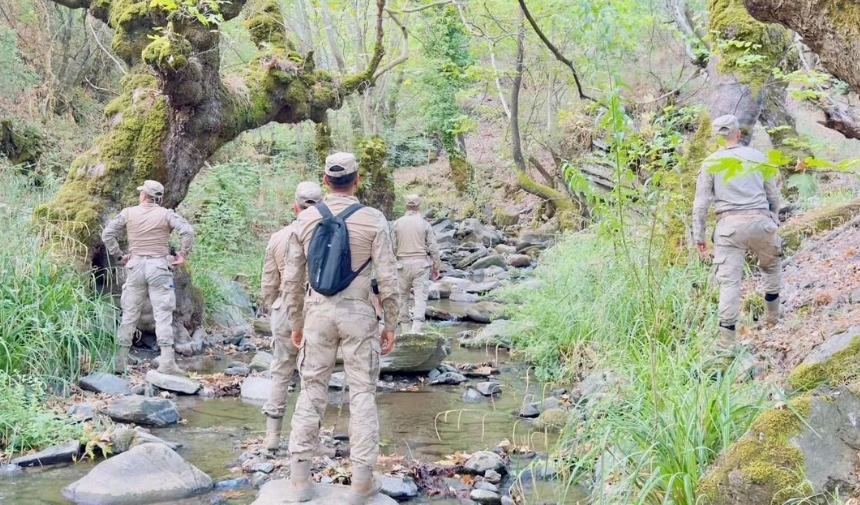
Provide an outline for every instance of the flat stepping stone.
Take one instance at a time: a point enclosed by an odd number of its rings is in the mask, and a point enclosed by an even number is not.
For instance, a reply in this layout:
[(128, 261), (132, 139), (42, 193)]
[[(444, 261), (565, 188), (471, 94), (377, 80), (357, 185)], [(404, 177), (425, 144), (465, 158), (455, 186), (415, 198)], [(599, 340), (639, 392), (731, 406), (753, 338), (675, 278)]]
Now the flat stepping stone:
[[(292, 489), (289, 479), (281, 479), (268, 482), (261, 488), (256, 500), (250, 505), (283, 505), (289, 502)], [(346, 496), (349, 490), (349, 486), (330, 484), (313, 484), (314, 497), (303, 505), (327, 505), (342, 504), (346, 502)], [(366, 503), (366, 505), (397, 505), (397, 501), (380, 493)]]

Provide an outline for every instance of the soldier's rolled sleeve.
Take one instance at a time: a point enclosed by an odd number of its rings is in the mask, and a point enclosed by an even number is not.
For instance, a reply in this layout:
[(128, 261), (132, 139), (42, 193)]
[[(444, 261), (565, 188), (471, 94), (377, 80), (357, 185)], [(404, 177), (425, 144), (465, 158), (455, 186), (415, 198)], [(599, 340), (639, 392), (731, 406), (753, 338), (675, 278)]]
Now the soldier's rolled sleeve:
[(394, 254), (387, 221), (380, 215), (376, 236), (373, 241), (371, 252), (371, 256), (379, 289), (379, 297), (384, 313), (384, 330), (394, 331), (396, 327), (399, 310), (399, 300), (398, 283), (396, 267), (396, 258)]
[(179, 253), (182, 257), (187, 258), (191, 252), (193, 247), (195, 236), (195, 232), (193, 226), (175, 212), (170, 212), (169, 222), (170, 226), (173, 231), (177, 231), (180, 235), (180, 249)]
[(304, 248), (297, 234), (293, 232), (288, 239), (285, 268), (281, 286), (290, 326), (294, 330), (304, 329), (304, 287), (306, 275), (307, 263)]
[(117, 235), (125, 229), (126, 225), (126, 220), (123, 213), (119, 213), (116, 217), (109, 222), (103, 231), (101, 237), (108, 251), (111, 255), (119, 257), (124, 255), (124, 254), (119, 245)]
[(693, 207), (693, 238), (696, 243), (705, 243), (705, 236), (707, 215), (714, 195), (714, 175), (707, 172), (707, 167), (703, 165), (699, 174), (696, 187), (696, 192)]
[(431, 256), (433, 266), (433, 270), (437, 273), (441, 271), (441, 261), (439, 248), (435, 237), (435, 233), (429, 223), (426, 223), (426, 241), (428, 248), (429, 255)]
[(275, 245), (271, 239), (266, 248), (261, 279), (261, 295), (265, 303), (270, 307), (277, 298), (280, 288), (281, 283), (280, 274), (274, 252)]
[(780, 199), (779, 190), (777, 182), (777, 177), (772, 177), (764, 182), (764, 187), (770, 210), (774, 215), (778, 221), (778, 215), (780, 208)]

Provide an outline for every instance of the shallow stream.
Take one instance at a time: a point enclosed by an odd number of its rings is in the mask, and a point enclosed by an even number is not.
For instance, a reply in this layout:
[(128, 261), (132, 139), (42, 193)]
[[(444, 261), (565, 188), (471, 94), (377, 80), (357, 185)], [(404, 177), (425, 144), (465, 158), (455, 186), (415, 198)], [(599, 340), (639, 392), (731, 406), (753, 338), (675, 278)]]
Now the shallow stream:
[[(511, 359), (506, 351), (463, 349), (454, 345), (449, 361), (461, 363), (480, 363), (493, 360), (501, 372), (502, 394), (493, 400), (487, 399), (478, 403), (467, 403), (461, 398), (467, 386), (481, 382), (476, 378), (461, 386), (434, 386), (420, 384), (417, 391), (384, 393), (378, 396), (383, 455), (397, 454), (429, 462), (438, 461), (457, 451), (470, 452), (492, 448), (505, 438), (518, 445), (528, 445), (532, 451), (544, 454), (554, 441), (541, 433), (530, 432), (528, 423), (514, 416), (528, 393), (540, 398), (544, 393), (542, 385), (529, 377), (527, 367)], [(190, 462), (208, 474), (216, 481), (240, 476), (224, 466), (241, 455), (240, 442), (263, 434), (264, 423), (259, 404), (236, 398), (203, 398), (192, 396), (178, 398), (177, 403), (186, 423), (167, 428), (152, 430), (154, 434), (166, 440), (183, 444), (180, 453)], [(94, 466), (93, 462), (83, 461), (78, 464), (41, 470), (29, 469), (25, 477), (0, 481), (0, 503), (12, 505), (48, 505), (69, 503), (61, 495), (62, 488), (83, 476)], [(333, 429), (335, 435), (346, 435), (348, 430), (348, 405), (339, 406), (339, 393), (332, 393), (323, 426)], [(231, 356), (220, 360), (205, 358), (181, 363), (183, 367), (207, 373), (223, 370), (230, 361), (236, 359), (250, 360), (252, 354)], [(531, 489), (529, 503), (559, 503), (550, 484)], [(434, 326), (450, 337), (473, 326), (469, 323), (442, 323)], [(246, 505), (253, 501), (256, 490), (244, 488), (229, 504)], [(408, 503), (443, 505), (460, 504), (458, 499), (434, 499), (420, 497)], [(429, 303), (454, 313), (463, 312), (463, 305), (446, 301)], [(183, 505), (210, 504), (211, 494), (175, 503)], [(513, 471), (524, 468), (531, 461), (512, 459)], [(576, 503), (584, 497), (569, 495), (565, 503)], [(297, 394), (289, 396), (288, 408), (291, 413)]]

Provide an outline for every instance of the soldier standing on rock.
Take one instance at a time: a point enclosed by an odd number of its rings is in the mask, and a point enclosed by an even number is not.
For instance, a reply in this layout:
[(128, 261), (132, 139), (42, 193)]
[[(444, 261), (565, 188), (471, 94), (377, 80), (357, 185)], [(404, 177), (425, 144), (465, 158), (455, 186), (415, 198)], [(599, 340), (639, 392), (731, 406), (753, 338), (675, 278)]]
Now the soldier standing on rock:
[[(117, 335), (119, 347), (115, 361), (115, 372), (125, 373), (128, 355), (139, 318), (148, 294), (153, 309), (157, 340), (161, 351), (158, 372), (183, 376), (184, 372), (176, 364), (174, 354), (173, 312), (176, 304), (174, 280), (171, 268), (183, 265), (192, 248), (195, 233), (193, 227), (184, 219), (172, 210), (161, 206), (164, 192), (163, 184), (148, 179), (138, 189), (140, 205), (123, 209), (105, 228), (101, 237), (109, 253), (119, 259), (126, 269), (126, 281), (123, 286), (121, 299), (122, 319)], [(178, 231), (181, 238), (180, 251), (174, 256), (170, 256), (169, 239), (172, 230)], [(123, 229), (127, 230), (129, 250), (126, 254), (120, 248), (117, 237)]]
[[(326, 159), (324, 181), (332, 190), (324, 202), (301, 213), (294, 224), (295, 232), (290, 239), (284, 278), (284, 299), (294, 343), (299, 347), (298, 365), (302, 379), (301, 390), (292, 420), (289, 450), (291, 454), (291, 500), (295, 502), (309, 501), (313, 496), (310, 474), (312, 459), (318, 448), (320, 426), (326, 408), (329, 379), (335, 366), (337, 350), (340, 346), (350, 395), (350, 418), (349, 433), (351, 445), (352, 477), (347, 502), (352, 505), (364, 504), (379, 492), (379, 486), (372, 474), (379, 454), (379, 426), (376, 402), (376, 390), (381, 357), (393, 350), (398, 306), (397, 276), (388, 223), (381, 211), (360, 205), (354, 195), (359, 182), (358, 165), (354, 154), (336, 153)], [(372, 301), (370, 263), (378, 280), (379, 296), (384, 312), (384, 330), (380, 333)], [(305, 274), (311, 285), (306, 299), (304, 285)]]
[[(289, 382), (296, 368), (296, 357), (299, 349), (292, 343), (289, 323), (283, 295), (284, 291), (283, 285), (287, 248), (291, 237), (296, 230), (293, 223), (272, 234), (266, 249), (261, 284), (261, 291), (265, 304), (271, 308), (271, 328), (274, 339), (274, 355), (271, 367), (273, 385), (268, 400), (262, 408), (263, 414), (267, 416), (265, 446), (269, 451), (276, 451), (279, 446)], [(322, 194), (320, 186), (313, 182), (304, 181), (296, 187), (294, 209), (297, 215), (304, 210), (322, 201)]]
[[(713, 123), (715, 133), (725, 138), (725, 147), (707, 157), (703, 162), (698, 178), (693, 211), (693, 234), (699, 253), (704, 257), (707, 253), (705, 241), (706, 219), (712, 200), (716, 211), (717, 223), (713, 239), (715, 274), (720, 287), (719, 312), (720, 348), (727, 352), (736, 345), (736, 329), (741, 303), (741, 282), (746, 253), (751, 251), (757, 258), (764, 275), (764, 286), (766, 306), (766, 323), (771, 326), (777, 322), (779, 315), (779, 296), (781, 285), (781, 244), (778, 233), (779, 192), (775, 178), (765, 179), (761, 171), (749, 169), (766, 162), (766, 156), (760, 151), (738, 144), (742, 135), (737, 117), (729, 115), (717, 118)], [(711, 173), (709, 168), (726, 158), (739, 159), (746, 170), (740, 174), (727, 178), (725, 172)]]
[[(402, 333), (410, 332), (410, 320), (412, 333), (419, 333), (423, 330), (430, 278), (435, 281), (438, 277), (441, 266), (439, 250), (433, 229), (420, 213), (420, 196), (413, 194), (406, 197), (406, 214), (394, 222), (393, 229), (394, 250), (397, 260), (398, 285), (401, 298), (399, 322)], [(413, 299), (413, 310), (410, 318), (409, 305), (409, 295), (411, 291)]]

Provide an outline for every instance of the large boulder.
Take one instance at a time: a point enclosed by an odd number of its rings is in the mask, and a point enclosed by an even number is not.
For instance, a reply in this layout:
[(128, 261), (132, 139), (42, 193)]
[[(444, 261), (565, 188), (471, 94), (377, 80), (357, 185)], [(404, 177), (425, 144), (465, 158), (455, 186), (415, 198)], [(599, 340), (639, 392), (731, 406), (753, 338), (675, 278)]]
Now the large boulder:
[(160, 398), (151, 398), (135, 395), (123, 397), (111, 403), (105, 408), (104, 413), (117, 422), (156, 426), (165, 426), (177, 423), (181, 418), (175, 403), (169, 400)]
[(505, 258), (507, 265), (518, 268), (527, 267), (531, 265), (532, 259), (528, 255), (522, 254), (508, 254)]
[(788, 376), (788, 383), (797, 390), (807, 390), (815, 387), (820, 384), (837, 385), (854, 376), (860, 368), (860, 326), (853, 326), (846, 331), (832, 336), (806, 357), (802, 363)]
[(466, 310), (466, 316), (469, 320), (480, 323), (489, 323), (493, 320), (501, 316), (504, 311), (505, 307), (498, 303), (490, 301), (483, 301), (470, 306)]
[(201, 389), (202, 385), (199, 383), (183, 377), (161, 373), (156, 370), (151, 369), (147, 373), (145, 377), (146, 382), (160, 389), (164, 390), (188, 395), (192, 395), (196, 393)]
[(79, 384), (83, 390), (99, 393), (113, 395), (124, 395), (131, 394), (131, 387), (129, 382), (112, 374), (100, 372), (96, 372), (80, 379)]
[[(395, 347), (388, 355), (380, 357), (380, 373), (425, 373), (436, 368), (449, 356), (451, 349), (446, 340), (441, 334), (427, 333), (422, 334), (408, 333), (397, 336)], [(343, 360), (339, 350), (337, 356), (337, 364), (342, 364)]]
[(505, 259), (501, 255), (493, 254), (482, 258), (476, 261), (471, 265), (470, 269), (475, 270), (488, 268), (494, 266), (505, 268), (507, 265)]
[[(281, 505), (289, 502), (292, 491), (289, 479), (272, 480), (263, 486), (252, 505)], [(346, 496), (349, 491), (349, 486), (329, 484), (313, 484), (314, 496), (310, 501), (303, 502), (307, 505), (330, 505), (347, 503)], [(397, 501), (381, 493), (367, 501), (365, 505), (396, 505)]]
[(438, 235), (438, 234), (450, 231), (456, 231), (457, 225), (452, 219), (444, 218), (439, 220), (432, 225), (433, 232)]
[(459, 226), (456, 235), (461, 242), (472, 242), (483, 243), (485, 246), (490, 247), (504, 242), (505, 238), (503, 234), (496, 229), (486, 226), (477, 219), (473, 218), (469, 218), (462, 221)]
[(517, 224), (519, 220), (519, 210), (512, 206), (508, 206), (503, 208), (497, 207), (493, 209), (491, 216), (492, 224), (500, 228), (503, 228)]
[(491, 253), (485, 248), (481, 247), (481, 248), (469, 254), (459, 261), (455, 265), (457, 269), (465, 269), (471, 266), (476, 262), (489, 255)]
[(238, 328), (250, 330), (250, 326), (247, 321), (253, 316), (253, 310), (250, 297), (241, 284), (218, 277), (213, 277), (220, 291), (224, 296), (224, 300), (219, 306), (210, 308), (209, 313), (209, 320), (217, 326), (225, 328)]
[(700, 492), (706, 505), (755, 505), (771, 503), (784, 503), (792, 499), (815, 495), (820, 496), (836, 492), (843, 496), (850, 496), (860, 485), (855, 469), (860, 440), (856, 422), (860, 417), (860, 400), (845, 387), (833, 389), (825, 387), (790, 401), (790, 405), (770, 409), (759, 416), (745, 435), (726, 450), (700, 483)]
[(244, 380), (241, 387), (241, 397), (248, 400), (267, 401), (271, 391), (273, 382), (271, 378), (258, 377), (249, 377)]
[(99, 464), (84, 477), (63, 489), (62, 494), (72, 502), (89, 505), (140, 505), (156, 503), (172, 503), (182, 499), (208, 492), (213, 484), (210, 477), (186, 461), (177, 453), (164, 445), (148, 443), (133, 448), (129, 451), (104, 461)]
[(465, 472), (472, 474), (483, 475), (489, 471), (494, 471), (502, 473), (506, 473), (506, 467), (503, 459), (496, 453), (488, 451), (480, 451), (475, 453), (468, 459), (464, 465)]
[(254, 371), (263, 372), (269, 370), (273, 359), (273, 355), (269, 353), (264, 351), (259, 351), (254, 357), (250, 363), (249, 368)]

